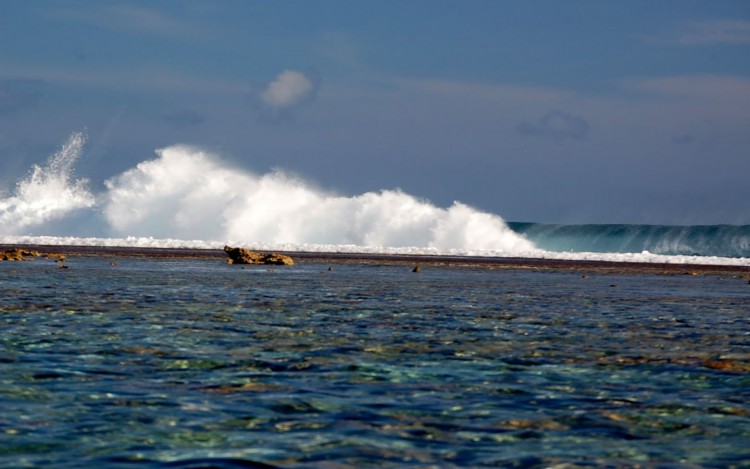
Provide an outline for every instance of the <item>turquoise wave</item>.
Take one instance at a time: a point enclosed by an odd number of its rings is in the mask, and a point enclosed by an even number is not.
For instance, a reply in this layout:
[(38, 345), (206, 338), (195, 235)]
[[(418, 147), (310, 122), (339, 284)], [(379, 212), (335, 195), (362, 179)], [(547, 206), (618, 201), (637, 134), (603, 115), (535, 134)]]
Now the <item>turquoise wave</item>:
[(560, 252), (606, 252), (619, 253), (648, 251), (652, 253), (668, 255), (689, 255), (735, 257), (750, 257), (750, 225), (702, 225), (688, 226), (617, 224), (593, 224), (575, 225), (508, 222), (509, 227), (514, 231), (524, 236), (542, 249)]

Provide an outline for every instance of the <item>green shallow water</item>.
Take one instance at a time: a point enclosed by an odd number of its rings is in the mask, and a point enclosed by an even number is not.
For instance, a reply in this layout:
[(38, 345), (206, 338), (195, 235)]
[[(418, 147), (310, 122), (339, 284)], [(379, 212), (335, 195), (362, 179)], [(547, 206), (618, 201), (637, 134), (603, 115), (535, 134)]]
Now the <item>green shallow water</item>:
[(228, 266), (217, 260), (121, 258), (114, 267), (107, 258), (73, 257), (65, 270), (46, 260), (0, 264), (0, 466), (5, 467), (383, 467), (558, 467), (595, 466), (624, 467), (750, 467), (750, 288), (746, 280), (725, 276), (614, 275), (456, 267), (428, 267), (418, 274), (403, 266), (355, 264), (329, 266), (309, 263), (286, 268)]

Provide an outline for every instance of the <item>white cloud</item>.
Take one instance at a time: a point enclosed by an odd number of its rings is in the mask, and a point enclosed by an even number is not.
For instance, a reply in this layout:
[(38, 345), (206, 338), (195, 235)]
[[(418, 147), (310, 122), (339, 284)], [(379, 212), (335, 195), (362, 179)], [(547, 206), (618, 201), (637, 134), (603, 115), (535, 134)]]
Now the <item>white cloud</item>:
[(316, 86), (312, 79), (303, 73), (292, 70), (286, 70), (281, 73), (271, 82), (267, 86), (260, 94), (260, 100), (266, 110), (275, 116), (292, 109), (307, 102), (314, 97), (316, 90)]

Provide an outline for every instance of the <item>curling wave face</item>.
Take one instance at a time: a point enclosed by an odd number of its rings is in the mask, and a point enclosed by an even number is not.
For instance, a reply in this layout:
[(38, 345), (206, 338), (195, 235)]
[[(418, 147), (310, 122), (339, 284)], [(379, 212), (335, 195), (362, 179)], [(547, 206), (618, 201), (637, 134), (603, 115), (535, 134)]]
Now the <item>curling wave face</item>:
[(551, 251), (561, 251), (578, 252), (585, 251), (608, 252), (638, 252), (647, 251), (667, 255), (684, 255), (742, 257), (750, 257), (750, 225), (705, 225), (683, 226), (607, 224), (585, 225), (571, 225), (524, 223), (508, 223), (510, 228), (531, 240), (540, 248)]

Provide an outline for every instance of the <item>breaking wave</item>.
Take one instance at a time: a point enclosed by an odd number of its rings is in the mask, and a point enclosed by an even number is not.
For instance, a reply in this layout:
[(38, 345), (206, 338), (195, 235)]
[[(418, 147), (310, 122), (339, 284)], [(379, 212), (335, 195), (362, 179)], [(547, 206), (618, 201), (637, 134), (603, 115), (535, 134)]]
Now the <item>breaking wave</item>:
[(106, 190), (94, 197), (86, 188), (86, 181), (71, 179), (72, 166), (80, 154), (84, 140), (82, 134), (74, 134), (60, 152), (53, 156), (46, 168), (35, 167), (32, 175), (20, 183), (15, 195), (2, 201), (2, 234), (38, 234), (51, 217), (59, 218), (77, 209), (98, 207), (89, 216), (100, 217), (105, 223), (105, 232), (89, 234), (96, 237), (145, 237), (169, 239), (195, 239), (246, 244), (351, 245), (374, 248), (397, 248), (416, 247), (437, 250), (488, 250), (509, 254), (536, 250), (533, 244), (510, 229), (500, 217), (477, 210), (458, 202), (445, 209), (398, 190), (386, 190), (347, 197), (325, 192), (300, 179), (280, 171), (259, 175), (231, 166), (217, 156), (193, 147), (178, 145), (158, 150), (156, 159), (141, 162), (135, 167), (105, 181)]
[(194, 147), (177, 145), (158, 150), (155, 157), (105, 181), (103, 191), (93, 195), (86, 180), (73, 177), (73, 167), (81, 155), (86, 137), (77, 132), (44, 166), (34, 165), (28, 175), (19, 182), (11, 195), (0, 200), (0, 243), (59, 244), (148, 247), (217, 248), (229, 243), (253, 248), (298, 251), (524, 257), (569, 260), (607, 260), (619, 262), (697, 263), (750, 265), (750, 226), (681, 227), (637, 225), (550, 225), (527, 223), (506, 223), (500, 216), (483, 212), (457, 201), (445, 209), (400, 190), (382, 190), (348, 197), (324, 191), (299, 178), (282, 171), (258, 174), (233, 166), (215, 155)]
[(647, 251), (664, 255), (694, 255), (703, 256), (750, 257), (750, 225), (705, 225), (683, 226), (620, 224), (572, 225), (525, 223), (509, 223), (509, 227), (535, 243), (540, 248), (551, 251), (577, 252), (586, 251), (627, 253)]
[(230, 167), (215, 156), (191, 147), (174, 146), (157, 151), (159, 158), (138, 164), (135, 168), (107, 181), (103, 210), (106, 219), (115, 234), (213, 240), (231, 240), (244, 243), (324, 244), (393, 247), (417, 246), (440, 249), (481, 249), (508, 252), (534, 249), (533, 244), (509, 229), (500, 217), (480, 212), (457, 202), (445, 210), (397, 190), (387, 190), (346, 197), (325, 193), (281, 171), (260, 175)]

